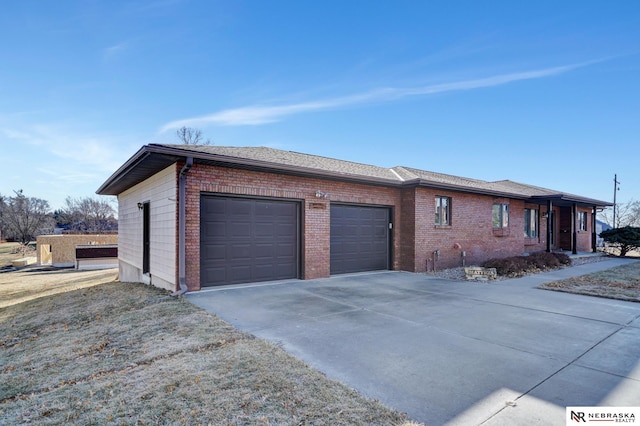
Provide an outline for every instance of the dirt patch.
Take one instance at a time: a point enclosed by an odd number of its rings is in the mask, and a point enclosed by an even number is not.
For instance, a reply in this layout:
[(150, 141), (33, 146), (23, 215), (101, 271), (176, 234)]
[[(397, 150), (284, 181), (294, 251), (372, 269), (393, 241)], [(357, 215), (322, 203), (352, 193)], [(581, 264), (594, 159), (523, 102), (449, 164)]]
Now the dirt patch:
[(544, 284), (538, 287), (543, 289), (616, 299), (628, 301), (640, 302), (640, 262), (637, 261), (630, 264), (595, 273)]
[(77, 271), (79, 270), (36, 266), (31, 266), (14, 271), (0, 274), (0, 308), (6, 307), (42, 297), (99, 285), (109, 281), (114, 281), (118, 275), (118, 269), (113, 269), (86, 271)]
[[(13, 261), (23, 257), (25, 257), (25, 255), (21, 249), (21, 243), (0, 243), (0, 270), (11, 265)], [(30, 253), (28, 255), (36, 255)]]
[(180, 298), (172, 298), (164, 291), (137, 283), (114, 282), (115, 271), (34, 270), (0, 274), (0, 298), (4, 304), (0, 312), (0, 416), (8, 424), (158, 424), (287, 425), (310, 424), (325, 425), (356, 424), (399, 425), (408, 421), (406, 416), (361, 396), (353, 390), (328, 378), (277, 347), (238, 330), (227, 323)]

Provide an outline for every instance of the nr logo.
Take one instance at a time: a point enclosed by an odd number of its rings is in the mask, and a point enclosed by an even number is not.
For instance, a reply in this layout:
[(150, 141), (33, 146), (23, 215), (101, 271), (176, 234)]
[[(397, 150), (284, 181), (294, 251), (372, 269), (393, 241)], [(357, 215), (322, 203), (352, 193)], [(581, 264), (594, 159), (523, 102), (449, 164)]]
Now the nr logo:
[(571, 411), (570, 416), (572, 421), (577, 422), (586, 422), (585, 417), (585, 413), (583, 412), (579, 412)]

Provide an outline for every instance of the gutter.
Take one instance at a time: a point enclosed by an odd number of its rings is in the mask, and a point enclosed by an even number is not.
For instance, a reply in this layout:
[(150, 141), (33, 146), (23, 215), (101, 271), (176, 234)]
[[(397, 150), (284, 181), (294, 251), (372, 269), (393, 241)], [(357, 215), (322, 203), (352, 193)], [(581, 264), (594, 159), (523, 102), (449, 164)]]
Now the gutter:
[(103, 195), (118, 195), (116, 194), (110, 194), (106, 192), (109, 186), (111, 186), (115, 183), (120, 181), (140, 163), (149, 157), (152, 154), (146, 150), (144, 146), (143, 146), (124, 164), (115, 172), (100, 186), (96, 192), (96, 194)]
[(182, 155), (188, 152), (196, 158), (197, 162), (210, 165), (240, 169), (255, 170), (259, 171), (272, 172), (276, 171), (284, 174), (316, 178), (320, 177), (330, 179), (342, 181), (351, 181), (361, 183), (394, 187), (398, 187), (402, 186), (402, 182), (394, 178), (374, 177), (365, 177), (358, 175), (354, 175), (344, 172), (331, 171), (319, 169), (310, 169), (306, 167), (269, 162), (263, 160), (208, 153), (201, 151), (195, 151), (153, 144), (147, 145), (149, 152), (171, 156)]
[(193, 157), (187, 157), (185, 165), (182, 168), (179, 174), (179, 211), (178, 215), (179, 219), (179, 228), (178, 233), (179, 245), (178, 249), (179, 255), (178, 274), (179, 290), (170, 295), (176, 297), (182, 295), (188, 291), (188, 288), (186, 284), (186, 257), (185, 253), (186, 245), (186, 176), (193, 164)]

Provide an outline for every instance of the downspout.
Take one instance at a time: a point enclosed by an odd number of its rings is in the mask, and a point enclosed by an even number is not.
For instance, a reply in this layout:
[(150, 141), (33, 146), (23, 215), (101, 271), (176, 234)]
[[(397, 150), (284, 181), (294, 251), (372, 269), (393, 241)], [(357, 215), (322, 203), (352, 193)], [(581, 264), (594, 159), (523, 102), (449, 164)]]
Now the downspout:
[(597, 219), (596, 220), (597, 214), (597, 206), (593, 206), (592, 210), (591, 225), (592, 236), (591, 239), (591, 244), (592, 252), (596, 253), (597, 249), (597, 231), (596, 227)]
[(547, 202), (547, 219), (546, 242), (546, 251), (551, 252), (553, 234), (552, 233), (553, 220), (552, 213), (553, 205), (550, 199)]
[(577, 226), (577, 204), (573, 203), (571, 207), (572, 221), (571, 220), (572, 238), (572, 254), (577, 254), (577, 233), (578, 235)]
[(186, 284), (186, 258), (185, 254), (186, 242), (186, 176), (193, 164), (193, 157), (187, 157), (185, 165), (182, 168), (179, 174), (179, 206), (178, 219), (179, 223), (178, 236), (179, 244), (178, 249), (179, 253), (178, 274), (179, 290), (171, 294), (172, 296), (177, 297), (187, 292), (188, 288)]

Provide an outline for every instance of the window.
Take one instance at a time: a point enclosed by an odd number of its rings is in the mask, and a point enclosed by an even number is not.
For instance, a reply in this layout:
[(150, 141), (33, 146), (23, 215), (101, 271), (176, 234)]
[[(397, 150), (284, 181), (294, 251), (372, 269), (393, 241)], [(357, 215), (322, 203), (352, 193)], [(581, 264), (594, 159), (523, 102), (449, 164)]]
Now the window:
[(435, 225), (451, 225), (451, 198), (447, 197), (435, 196)]
[(508, 228), (509, 224), (509, 204), (494, 204), (493, 207), (492, 212), (493, 228)]
[(587, 231), (587, 212), (578, 212), (578, 227), (579, 231)]
[(538, 210), (534, 209), (529, 209), (525, 208), (524, 213), (524, 236), (527, 238), (536, 238), (538, 235)]

